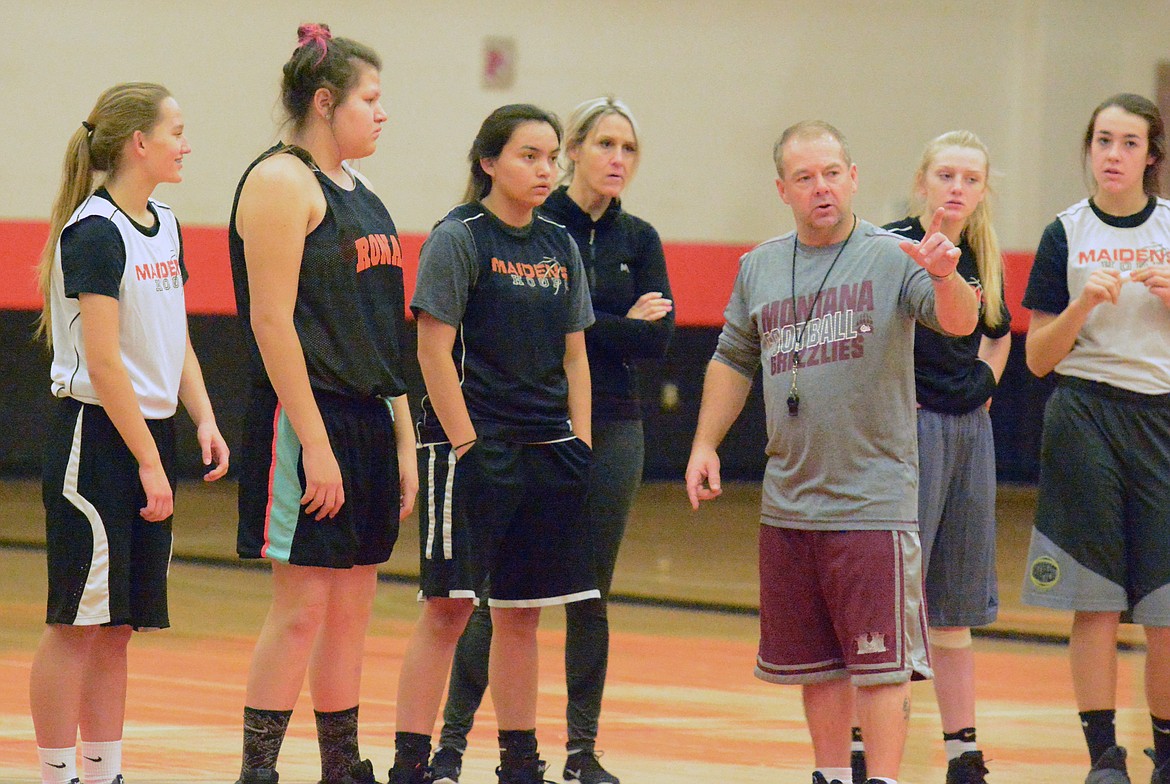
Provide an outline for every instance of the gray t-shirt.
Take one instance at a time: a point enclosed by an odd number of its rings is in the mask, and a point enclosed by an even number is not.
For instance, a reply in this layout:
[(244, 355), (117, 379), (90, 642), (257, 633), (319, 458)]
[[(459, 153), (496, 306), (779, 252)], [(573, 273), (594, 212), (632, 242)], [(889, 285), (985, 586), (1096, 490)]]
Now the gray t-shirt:
[[(456, 207), (435, 227), (421, 250), (417, 284), (411, 307), (458, 329), (452, 355), (469, 414), (478, 434), (524, 444), (560, 440), (573, 434), (568, 407), (568, 380), (564, 369), (565, 335), (585, 330), (594, 321), (584, 269), (575, 243), (565, 228), (537, 214), (526, 228), (509, 227), (476, 202)], [(422, 400), (417, 435), (423, 444), (447, 439), (428, 395)]]
[[(794, 233), (767, 241), (743, 256), (714, 358), (750, 378), (762, 364), (769, 458), (763, 484), (762, 523), (779, 527), (824, 530), (916, 530), (917, 521), (917, 456), (913, 342), (915, 320), (938, 331), (933, 287), (927, 273), (899, 249), (900, 238), (861, 220), (843, 250), (841, 244), (819, 248), (800, 245), (796, 256), (795, 313), (792, 278)], [(801, 347), (798, 375), (799, 413), (790, 417), (787, 402), (792, 381), (792, 352), (799, 339)], [(822, 278), (825, 284), (809, 319)]]

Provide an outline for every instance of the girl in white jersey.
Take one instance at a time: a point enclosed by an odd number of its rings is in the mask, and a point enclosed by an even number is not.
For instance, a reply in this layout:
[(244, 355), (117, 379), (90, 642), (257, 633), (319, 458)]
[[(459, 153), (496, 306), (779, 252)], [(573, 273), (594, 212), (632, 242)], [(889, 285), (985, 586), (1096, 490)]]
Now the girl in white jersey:
[(1116, 632), (1122, 618), (1145, 626), (1147, 642), (1145, 688), (1153, 726), (1154, 784), (1170, 783), (1170, 505), (1170, 303), (1170, 202), (1157, 198), (1159, 169), (1165, 154), (1163, 123), (1155, 104), (1140, 96), (1121, 93), (1096, 108), (1084, 136), (1083, 155), (1094, 182), (1093, 196), (1068, 208), (1044, 231), (1023, 303), (1033, 311), (1026, 344), (1028, 367), (1039, 377), (1056, 370), (1058, 384), (1045, 410), (1039, 497), (1024, 589), (1026, 603), (1075, 611), (1070, 642), (1073, 685), (1092, 764), (1086, 784), (1127, 784), (1126, 749), (1117, 745), (1114, 726), (1117, 680)]
[(164, 87), (134, 82), (107, 89), (71, 139), (65, 156), (63, 182), (52, 212), (50, 234), (39, 265), (39, 281), (45, 304), (39, 326), (53, 347), (52, 391), (59, 400), (44, 453), (44, 496), (49, 579), (48, 624), (32, 663), (29, 698), (39, 751), (41, 780), (46, 784), (78, 783), (76, 737), (80, 729), (85, 782), (121, 782), (121, 745), (127, 681), (127, 646), (132, 630), (168, 627), (165, 579), (170, 556), (174, 482), (174, 414), (180, 399), (196, 424), (207, 480), (220, 479), (228, 469), (228, 449), (219, 431), (187, 330), (183, 291), (186, 276), (178, 224), (168, 207), (149, 198), (159, 182), (181, 182), (182, 157), (190, 151), (179, 106)]

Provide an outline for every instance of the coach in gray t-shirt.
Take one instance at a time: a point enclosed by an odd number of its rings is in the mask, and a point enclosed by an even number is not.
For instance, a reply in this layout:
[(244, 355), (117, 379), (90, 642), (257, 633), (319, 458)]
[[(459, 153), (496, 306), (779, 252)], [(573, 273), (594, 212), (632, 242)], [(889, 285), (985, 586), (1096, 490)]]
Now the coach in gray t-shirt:
[(870, 782), (896, 782), (909, 718), (909, 680), (928, 677), (917, 522), (917, 460), (913, 358), (914, 321), (950, 334), (970, 334), (977, 321), (976, 293), (954, 272), (960, 252), (938, 231), (939, 215), (922, 243), (907, 242), (855, 217), (851, 209), (858, 178), (842, 134), (826, 122), (808, 121), (789, 127), (774, 146), (780, 198), (791, 207), (798, 230), (764, 243), (743, 257), (715, 355), (708, 366), (699, 421), (685, 478), (692, 506), (720, 495), (718, 445), (742, 409), (757, 367), (762, 366), (768, 437), (760, 533), (761, 639), (755, 674), (766, 681), (801, 684), (817, 766), (814, 782), (850, 781), (851, 684), (857, 686), (857, 710), (866, 744)]

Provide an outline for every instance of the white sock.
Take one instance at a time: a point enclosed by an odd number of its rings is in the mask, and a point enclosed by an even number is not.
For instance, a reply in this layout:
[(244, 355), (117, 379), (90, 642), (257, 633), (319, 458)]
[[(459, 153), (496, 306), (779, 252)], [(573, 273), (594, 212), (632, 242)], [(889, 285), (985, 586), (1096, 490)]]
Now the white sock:
[(868, 782), (880, 782), (883, 784), (898, 784), (896, 780), (888, 778), (876, 777), (871, 777)]
[(955, 759), (967, 752), (978, 751), (977, 743), (973, 741), (966, 741), (959, 739), (949, 739), (944, 741), (945, 752), (948, 761)]
[(850, 767), (838, 768), (833, 768), (823, 767), (818, 769), (820, 772), (830, 784), (835, 781), (841, 782), (843, 784), (847, 784), (852, 781), (852, 771)]
[(49, 749), (38, 747), (42, 784), (68, 784), (77, 777), (76, 760), (76, 746), (67, 748), (53, 748)]
[(83, 739), (81, 745), (83, 777), (87, 784), (109, 784), (114, 781), (115, 777), (122, 772), (122, 740), (103, 742), (88, 742)]

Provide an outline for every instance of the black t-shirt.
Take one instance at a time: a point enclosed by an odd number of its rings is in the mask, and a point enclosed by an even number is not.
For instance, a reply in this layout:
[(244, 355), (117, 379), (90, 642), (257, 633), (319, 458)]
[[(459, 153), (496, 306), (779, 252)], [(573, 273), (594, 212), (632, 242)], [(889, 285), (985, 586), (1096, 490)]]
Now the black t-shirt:
[(246, 327), (245, 337), (250, 353), (254, 382), (271, 386), (251, 327), (250, 301), (264, 292), (249, 292), (244, 243), (236, 229), (235, 218), (241, 189), (253, 167), (272, 155), (287, 152), (302, 160), (315, 174), (328, 206), (323, 220), (305, 239), (293, 319), (306, 362), (310, 384), (314, 389), (354, 398), (395, 397), (407, 392), (401, 364), (405, 325), (405, 305), (401, 250), (394, 223), (380, 199), (356, 177), (353, 190), (343, 189), (318, 169), (306, 151), (278, 143), (249, 166), (237, 187), (229, 229), (229, 244), (238, 312)]
[[(564, 369), (565, 335), (586, 329), (594, 320), (582, 263), (575, 243), (565, 228), (537, 215), (527, 227), (517, 228), (504, 223), (477, 202), (456, 207), (437, 225), (422, 247), (416, 291), (410, 306), (458, 329), (453, 354), (467, 408), (478, 435), (528, 443), (563, 439), (573, 434), (568, 416), (568, 384)], [(423, 444), (447, 440), (427, 396), (423, 401), (417, 436)]]
[[(922, 407), (942, 413), (963, 414), (984, 405), (994, 392), (996, 384), (991, 367), (977, 357), (982, 337), (1000, 338), (1010, 333), (1010, 316), (1005, 302), (1001, 302), (1002, 321), (994, 327), (989, 327), (983, 317), (983, 291), (973, 250), (964, 239), (958, 244), (962, 253), (956, 270), (976, 291), (980, 300), (980, 320), (971, 335), (957, 337), (944, 335), (918, 324), (915, 328), (915, 372), (917, 401)], [(915, 241), (921, 241), (926, 234), (917, 218), (907, 218), (887, 225), (883, 228)]]

